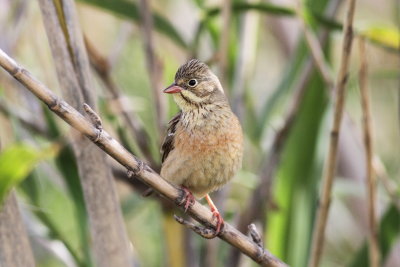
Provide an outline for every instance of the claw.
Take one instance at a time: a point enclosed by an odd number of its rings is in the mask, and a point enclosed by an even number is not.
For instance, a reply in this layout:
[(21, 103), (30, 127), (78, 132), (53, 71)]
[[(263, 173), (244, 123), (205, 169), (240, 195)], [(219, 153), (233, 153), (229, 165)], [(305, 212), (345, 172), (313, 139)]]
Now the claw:
[(217, 237), (218, 233), (219, 235), (224, 224), (224, 221), (221, 215), (218, 210), (216, 210), (213, 208), (211, 208), (211, 210), (213, 214), (213, 219), (214, 217), (217, 221), (216, 228), (216, 232), (215, 234)]
[(195, 201), (195, 199), (192, 193), (186, 188), (182, 186), (182, 198), (179, 202), (178, 200), (178, 205), (183, 206), (184, 206), (184, 210), (186, 213), (188, 209), (194, 205)]

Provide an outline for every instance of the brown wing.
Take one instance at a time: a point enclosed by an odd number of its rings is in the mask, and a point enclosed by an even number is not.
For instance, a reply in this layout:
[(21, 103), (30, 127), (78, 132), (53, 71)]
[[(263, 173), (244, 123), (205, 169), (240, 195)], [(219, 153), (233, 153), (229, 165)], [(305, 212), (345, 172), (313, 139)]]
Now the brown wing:
[(173, 117), (169, 124), (166, 137), (165, 138), (161, 148), (162, 159), (162, 163), (164, 162), (168, 155), (174, 148), (174, 138), (176, 130), (176, 127), (181, 117), (181, 112), (180, 112), (174, 117)]

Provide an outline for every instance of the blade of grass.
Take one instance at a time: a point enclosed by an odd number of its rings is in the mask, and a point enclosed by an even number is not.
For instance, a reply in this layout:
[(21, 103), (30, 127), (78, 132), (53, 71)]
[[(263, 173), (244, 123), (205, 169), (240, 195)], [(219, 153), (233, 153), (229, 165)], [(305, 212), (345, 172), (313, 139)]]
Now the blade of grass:
[[(139, 24), (141, 19), (140, 17), (139, 8), (136, 3), (130, 1), (122, 0), (77, 0), (80, 2), (92, 5), (106, 10), (114, 13), (115, 14), (134, 21)], [(182, 48), (186, 49), (188, 46), (186, 42), (181, 35), (169, 21), (164, 17), (162, 15), (152, 11), (153, 16), (154, 26), (156, 30), (163, 34), (167, 36), (178, 45)]]

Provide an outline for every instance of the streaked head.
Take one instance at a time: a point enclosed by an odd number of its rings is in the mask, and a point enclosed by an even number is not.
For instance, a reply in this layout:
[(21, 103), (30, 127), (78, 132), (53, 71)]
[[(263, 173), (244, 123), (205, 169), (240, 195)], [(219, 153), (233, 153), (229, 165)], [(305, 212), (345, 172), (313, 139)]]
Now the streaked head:
[(164, 93), (168, 93), (173, 94), (175, 101), (183, 111), (205, 105), (206, 104), (223, 101), (226, 101), (220, 81), (207, 65), (196, 59), (192, 59), (180, 67), (176, 73), (175, 78), (175, 82), (170, 86), (164, 90)]

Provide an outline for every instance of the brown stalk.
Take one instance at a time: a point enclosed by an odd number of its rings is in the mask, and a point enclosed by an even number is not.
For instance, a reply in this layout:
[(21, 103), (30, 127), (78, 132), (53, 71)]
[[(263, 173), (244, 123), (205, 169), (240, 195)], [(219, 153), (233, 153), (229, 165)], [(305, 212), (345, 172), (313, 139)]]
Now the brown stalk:
[(148, 74), (150, 79), (150, 83), (153, 94), (154, 102), (155, 102), (157, 126), (159, 131), (159, 137), (164, 131), (164, 122), (166, 112), (165, 111), (165, 106), (163, 97), (161, 96), (162, 92), (161, 90), (162, 84), (161, 85), (162, 73), (162, 66), (160, 61), (156, 54), (155, 49), (153, 33), (153, 18), (151, 12), (150, 4), (150, 0), (140, 0), (139, 5), (140, 12), (141, 18), (140, 28), (142, 33), (145, 51)]
[[(83, 136), (74, 132), (70, 139), (77, 161), (79, 173), (89, 220), (94, 258), (97, 266), (130, 266), (133, 261), (133, 256), (126, 233), (115, 186), (110, 167), (107, 162), (106, 155)], [(92, 82), (89, 62), (75, 11), (75, 3), (71, 0), (40, 0), (39, 4), (42, 14), (43, 20), (54, 62), (61, 90), (66, 99), (78, 110), (83, 111), (81, 103), (86, 102), (95, 109), (96, 103), (95, 92)], [(47, 102), (55, 104), (55, 108), (63, 113), (63, 108), (55, 102)], [(55, 97), (48, 96), (48, 100), (58, 101)]]
[[(34, 78), (27, 70), (21, 67), (0, 49), (0, 65), (11, 75), (48, 106), (52, 111), (78, 131), (92, 141), (96, 140), (96, 145), (129, 170), (134, 172), (141, 181), (153, 188), (164, 197), (174, 202), (179, 202), (182, 197), (182, 191), (178, 188), (163, 179), (147, 165), (142, 163), (104, 130), (101, 131), (92, 125), (92, 123), (66, 102), (58, 97), (42, 83)], [(241, 233), (229, 224), (225, 223), (223, 230), (219, 237), (253, 259), (255, 261), (263, 266), (287, 266), (282, 262), (266, 250), (262, 249), (250, 239)], [(208, 227), (215, 227), (215, 222), (213, 219), (213, 215), (209, 209), (196, 201), (192, 207), (188, 210), (188, 214), (199, 222)]]
[(324, 243), (325, 230), (327, 222), (330, 204), (332, 187), (336, 168), (338, 145), (339, 135), (344, 106), (345, 94), (345, 89), (348, 78), (348, 71), (352, 44), (353, 36), (353, 31), (352, 24), (354, 16), (355, 4), (355, 0), (350, 0), (347, 12), (344, 28), (344, 38), (342, 48), (342, 54), (339, 72), (335, 85), (335, 93), (334, 116), (332, 128), (330, 135), (329, 150), (326, 165), (325, 174), (323, 178), (322, 192), (314, 228), (309, 266), (312, 267), (317, 267), (319, 266), (322, 255)]
[(359, 41), (360, 65), (359, 74), (359, 83), (361, 95), (361, 101), (363, 116), (363, 130), (366, 161), (366, 165), (368, 205), (369, 237), (369, 249), (370, 267), (376, 267), (380, 266), (380, 259), (379, 242), (376, 205), (377, 205), (376, 178), (373, 166), (373, 151), (371, 117), (370, 100), (367, 83), (368, 68), (365, 49), (365, 41), (360, 38)]
[(15, 193), (13, 190), (8, 195), (0, 208), (0, 262), (2, 266), (11, 266), (28, 267), (35, 266), (35, 262), (28, 237), (19, 209)]

